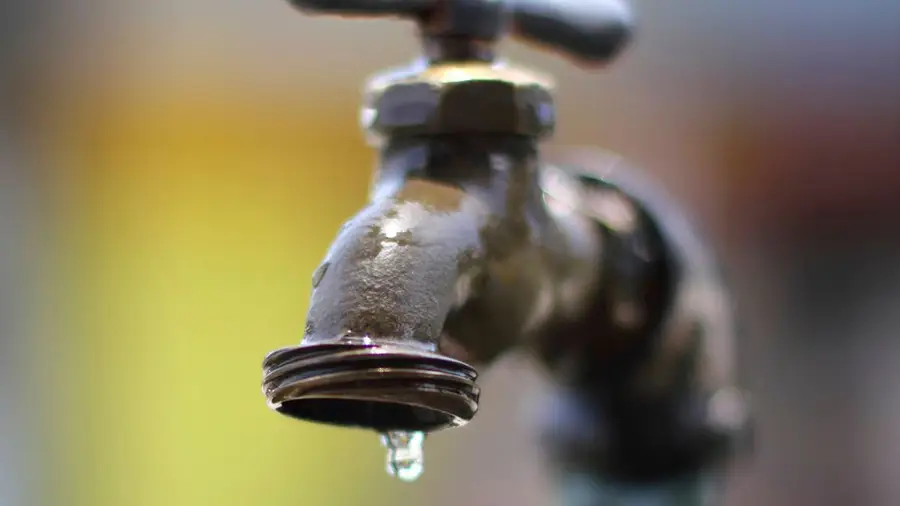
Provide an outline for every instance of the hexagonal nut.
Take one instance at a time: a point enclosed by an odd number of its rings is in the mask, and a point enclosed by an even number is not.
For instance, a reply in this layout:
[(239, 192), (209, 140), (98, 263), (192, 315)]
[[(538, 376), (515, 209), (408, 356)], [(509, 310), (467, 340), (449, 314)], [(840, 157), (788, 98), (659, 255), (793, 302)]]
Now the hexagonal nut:
[(369, 91), (363, 117), (363, 126), (371, 133), (382, 137), (457, 134), (504, 134), (542, 137), (551, 134), (555, 125), (555, 113), (550, 81), (530, 73), (492, 64), (458, 64), (428, 67), (417, 73), (393, 80), (374, 81)]

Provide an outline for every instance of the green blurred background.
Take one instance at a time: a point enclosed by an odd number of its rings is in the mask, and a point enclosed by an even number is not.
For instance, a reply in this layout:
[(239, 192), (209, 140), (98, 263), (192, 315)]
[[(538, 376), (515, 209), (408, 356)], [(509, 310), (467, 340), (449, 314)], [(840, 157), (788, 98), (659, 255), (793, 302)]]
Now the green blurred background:
[[(339, 225), (364, 203), (373, 159), (357, 132), (355, 83), (346, 83), (344, 94), (283, 86), (263, 75), (250, 76), (242, 67), (261, 57), (276, 61), (303, 81), (304, 59), (275, 46), (272, 54), (233, 56), (227, 47), (252, 47), (271, 19), (257, 17), (254, 29), (232, 31), (235, 16), (196, 16), (183, 4), (128, 8), (95, 3), (85, 14), (99, 17), (73, 26), (46, 69), (40, 119), (52, 171), (42, 187), (55, 207), (49, 229), (56, 243), (49, 259), (55, 267), (52, 288), (60, 310), (52, 335), (66, 338), (46, 344), (46, 351), (66, 357), (53, 366), (52, 411), (67, 415), (47, 417), (54, 484), (43, 499), (59, 505), (347, 505), (378, 501), (393, 484), (383, 476), (383, 452), (374, 434), (348, 432), (288, 421), (266, 409), (260, 386), (262, 357), (271, 349), (300, 341), (312, 273)], [(277, 16), (301, 18), (275, 2), (261, 6)], [(403, 501), (415, 502), (413, 489), (396, 487)], [(285, 33), (303, 29), (285, 22)]]
[[(365, 75), (415, 55), (412, 27), (397, 22), (309, 19), (295, 12), (283, 1), (177, 0), (33, 0), (0, 7), (3, 167), (0, 171), (0, 346), (0, 505), (116, 506), (457, 504), (464, 489), (468, 506), (554, 504), (529, 423), (544, 384), (526, 364), (511, 357), (484, 378), (482, 412), (469, 427), (436, 436), (426, 444), (426, 474), (415, 486), (396, 483), (383, 474), (383, 451), (375, 435), (292, 422), (267, 410), (260, 389), (261, 359), (268, 350), (300, 341), (312, 273), (341, 223), (364, 203), (374, 158), (357, 127), (359, 91)], [(559, 144), (599, 145), (619, 152), (655, 173), (708, 231), (733, 274), (750, 330), (741, 355), (757, 395), (762, 445), (756, 460), (736, 466), (729, 505), (893, 505), (900, 497), (892, 472), (900, 465), (900, 377), (886, 360), (900, 325), (869, 314), (849, 316), (849, 300), (867, 307), (890, 307), (900, 293), (894, 234), (864, 228), (896, 204), (898, 152), (900, 9), (890, 1), (643, 1), (635, 1), (642, 24), (637, 44), (612, 68), (588, 74), (550, 56), (507, 43), (511, 57), (559, 77)], [(872, 282), (860, 283), (860, 264), (872, 265)], [(822, 216), (851, 223), (819, 227)]]
[(294, 103), (231, 103), (229, 91), (219, 88), (210, 93), (162, 93), (131, 99), (127, 92), (108, 90), (91, 114), (65, 119), (63, 136), (75, 144), (71, 158), (73, 178), (58, 178), (59, 204), (67, 209), (60, 223), (60, 267), (66, 282), (63, 323), (67, 340), (56, 345), (67, 355), (54, 393), (69, 416), (57, 419), (64, 467), (77, 471), (66, 475), (59, 504), (87, 505), (232, 504), (350, 504), (373, 496), (364, 483), (373, 481), (381, 454), (375, 437), (290, 422), (265, 410), (260, 390), (260, 360), (268, 350), (299, 341), (311, 274), (340, 222), (364, 201), (370, 161), (354, 134), (353, 121), (338, 121)]

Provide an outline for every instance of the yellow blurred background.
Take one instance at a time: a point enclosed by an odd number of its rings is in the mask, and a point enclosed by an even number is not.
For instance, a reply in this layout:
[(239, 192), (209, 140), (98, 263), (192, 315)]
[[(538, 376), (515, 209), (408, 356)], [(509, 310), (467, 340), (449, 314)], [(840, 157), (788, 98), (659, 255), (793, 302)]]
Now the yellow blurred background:
[(111, 31), (94, 47), (90, 35), (75, 34), (79, 45), (66, 51), (73, 58), (50, 68), (40, 120), (49, 147), (47, 165), (58, 168), (45, 186), (54, 204), (54, 287), (59, 289), (61, 313), (51, 334), (65, 339), (45, 345), (66, 358), (53, 370), (54, 409), (69, 416), (47, 418), (57, 481), (45, 497), (54, 504), (80, 505), (317, 504), (347, 505), (376, 500), (387, 481), (381, 478), (383, 454), (376, 436), (292, 422), (267, 410), (260, 389), (262, 357), (271, 349), (300, 341), (312, 273), (339, 224), (364, 203), (373, 159), (356, 128), (356, 96), (351, 92), (319, 102), (301, 91), (271, 95), (237, 74), (214, 41), (222, 32), (212, 20), (203, 23), (208, 32), (170, 54), (154, 30), (132, 33), (146, 23), (135, 15), (106, 26)]
[(267, 351), (300, 340), (311, 274), (341, 220), (355, 211), (365, 195), (370, 156), (361, 146), (350, 121), (294, 103), (234, 103), (235, 91), (221, 88), (196, 94), (206, 81), (181, 93), (135, 95), (115, 88), (85, 102), (92, 114), (56, 119), (66, 143), (71, 141), (70, 172), (56, 180), (63, 209), (58, 260), (66, 280), (63, 348), (67, 357), (58, 380), (62, 409), (75, 416), (58, 419), (53, 432), (62, 436), (63, 466), (76, 472), (67, 474), (58, 504), (87, 505), (232, 504), (352, 504), (372, 494), (361, 485), (346, 485), (373, 475), (369, 468), (382, 457), (375, 437), (290, 422), (264, 409), (260, 388), (260, 360)]

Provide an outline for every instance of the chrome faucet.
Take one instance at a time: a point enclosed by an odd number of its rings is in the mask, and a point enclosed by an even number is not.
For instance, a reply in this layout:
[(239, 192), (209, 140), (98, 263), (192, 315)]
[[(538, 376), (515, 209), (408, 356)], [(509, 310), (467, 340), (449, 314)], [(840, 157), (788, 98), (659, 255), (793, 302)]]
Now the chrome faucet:
[(416, 21), (423, 44), (423, 56), (405, 67), (376, 75), (367, 86), (361, 120), (380, 156), (369, 204), (343, 226), (313, 278), (312, 295), (302, 344), (273, 351), (263, 361), (263, 389), (270, 408), (295, 419), (377, 431), (389, 450), (389, 470), (402, 479), (413, 480), (422, 472), (421, 446), (428, 433), (467, 424), (475, 415), (479, 400), (476, 369), (517, 348), (533, 355), (554, 382), (555, 392), (547, 405), (543, 439), (547, 456), (556, 464), (566, 505), (707, 505), (716, 498), (707, 492), (721, 483), (720, 474), (749, 423), (745, 398), (733, 379), (734, 314), (712, 256), (677, 209), (647, 178), (612, 154), (596, 150), (579, 151), (555, 162), (541, 160), (538, 142), (553, 133), (555, 121), (551, 79), (501, 61), (493, 45), (507, 32), (556, 50), (584, 64), (605, 64), (618, 54), (631, 36), (630, 9), (613, 0), (291, 0), (301, 11), (349, 16), (395, 16)]

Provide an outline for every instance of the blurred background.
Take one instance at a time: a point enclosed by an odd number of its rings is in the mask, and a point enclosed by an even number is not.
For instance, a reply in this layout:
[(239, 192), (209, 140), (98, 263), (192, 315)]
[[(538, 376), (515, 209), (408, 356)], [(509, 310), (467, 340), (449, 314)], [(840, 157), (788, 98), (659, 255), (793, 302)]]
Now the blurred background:
[[(529, 425), (542, 379), (512, 357), (486, 375), (481, 414), (470, 426), (429, 439), (425, 477), (411, 486), (387, 478), (377, 436), (292, 422), (267, 410), (260, 389), (260, 360), (268, 350), (300, 341), (312, 273), (340, 224), (364, 203), (374, 158), (357, 127), (360, 85), (369, 73), (410, 59), (416, 52), (412, 26), (396, 22), (311, 19), (296, 13), (283, 1), (195, 0), (33, 0), (0, 3), (0, 505), (111, 506), (457, 504), (464, 488), (469, 506), (555, 504)], [(889, 0), (635, 0), (640, 19), (638, 41), (614, 66), (591, 74), (545, 54), (508, 42), (509, 57), (557, 76), (560, 127), (556, 145), (596, 145), (618, 152), (656, 174), (687, 207), (720, 250), (744, 314), (743, 373), (755, 394), (759, 439), (756, 455), (733, 466), (728, 505), (900, 505), (900, 134), (900, 2)]]

